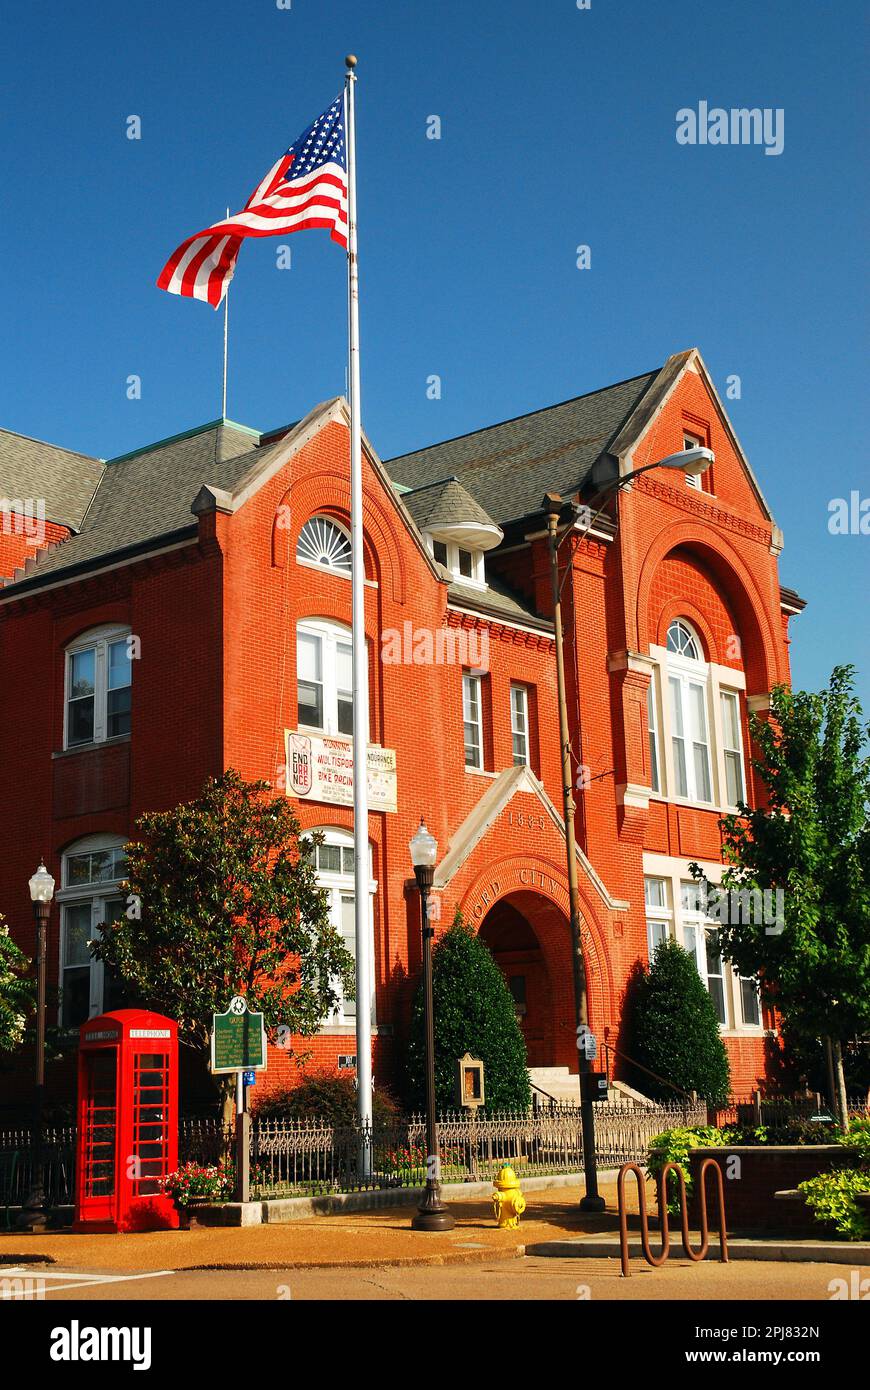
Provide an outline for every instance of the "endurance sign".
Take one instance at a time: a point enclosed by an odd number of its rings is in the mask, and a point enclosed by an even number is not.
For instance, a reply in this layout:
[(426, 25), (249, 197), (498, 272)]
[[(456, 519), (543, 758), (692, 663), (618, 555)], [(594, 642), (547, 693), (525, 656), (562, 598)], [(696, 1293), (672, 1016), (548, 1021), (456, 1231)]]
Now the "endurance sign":
[[(353, 805), (353, 744), (351, 739), (340, 736), (303, 735), (289, 730), (285, 732), (287, 773), (286, 788), (288, 796), (331, 804)], [(367, 752), (367, 783), (369, 808), (376, 811), (397, 812), (397, 782), (395, 750), (369, 745)]]
[(266, 1043), (263, 1014), (248, 1011), (245, 999), (240, 996), (235, 996), (226, 1012), (213, 1014), (213, 1025), (211, 1035), (211, 1073), (224, 1073), (244, 1070), (257, 1071), (266, 1069)]

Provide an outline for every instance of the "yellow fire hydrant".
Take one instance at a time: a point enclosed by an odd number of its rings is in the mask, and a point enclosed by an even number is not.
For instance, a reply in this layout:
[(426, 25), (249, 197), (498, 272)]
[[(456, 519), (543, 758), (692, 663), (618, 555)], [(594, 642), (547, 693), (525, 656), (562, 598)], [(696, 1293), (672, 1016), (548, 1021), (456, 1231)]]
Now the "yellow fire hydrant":
[(511, 1166), (503, 1165), (495, 1180), (492, 1200), (494, 1212), (499, 1228), (514, 1228), (518, 1226), (520, 1217), (526, 1208), (526, 1202), (517, 1177)]

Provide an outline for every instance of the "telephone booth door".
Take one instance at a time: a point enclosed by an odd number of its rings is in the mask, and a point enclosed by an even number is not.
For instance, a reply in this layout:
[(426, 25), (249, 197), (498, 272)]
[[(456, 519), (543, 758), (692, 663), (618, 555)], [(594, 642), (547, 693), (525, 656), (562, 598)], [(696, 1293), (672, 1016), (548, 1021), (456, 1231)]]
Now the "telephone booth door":
[(80, 1216), (89, 1222), (112, 1222), (115, 1216), (118, 1133), (118, 1076), (119, 1050), (114, 1046), (84, 1054), (82, 1071), (83, 1093), (80, 1099), (80, 1125), (83, 1130), (80, 1138), (78, 1187)]
[(131, 1154), (135, 1156), (129, 1172), (130, 1192), (126, 1206), (129, 1213), (128, 1228), (133, 1229), (145, 1218), (167, 1218), (171, 1221), (176, 1215), (172, 1203), (162, 1193), (161, 1180), (177, 1166), (177, 1087), (173, 1074), (172, 1057), (169, 1052), (135, 1051), (132, 1056), (132, 1133)]

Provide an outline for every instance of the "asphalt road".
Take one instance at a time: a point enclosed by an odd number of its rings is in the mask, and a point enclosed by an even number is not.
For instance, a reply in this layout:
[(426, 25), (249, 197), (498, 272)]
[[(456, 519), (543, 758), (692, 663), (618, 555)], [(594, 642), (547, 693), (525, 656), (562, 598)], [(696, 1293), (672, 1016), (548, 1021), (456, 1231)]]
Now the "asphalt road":
[(308, 1269), (300, 1268), (158, 1271), (142, 1275), (98, 1273), (52, 1266), (0, 1270), (2, 1297), (28, 1297), (56, 1301), (181, 1300), (204, 1301), (353, 1301), (502, 1300), (506, 1301), (685, 1300), (831, 1300), (833, 1280), (849, 1281), (849, 1266), (828, 1264), (738, 1261), (725, 1265), (710, 1261), (700, 1265), (675, 1259), (657, 1271), (637, 1262), (630, 1278), (622, 1279), (617, 1260), (527, 1257), (458, 1265)]

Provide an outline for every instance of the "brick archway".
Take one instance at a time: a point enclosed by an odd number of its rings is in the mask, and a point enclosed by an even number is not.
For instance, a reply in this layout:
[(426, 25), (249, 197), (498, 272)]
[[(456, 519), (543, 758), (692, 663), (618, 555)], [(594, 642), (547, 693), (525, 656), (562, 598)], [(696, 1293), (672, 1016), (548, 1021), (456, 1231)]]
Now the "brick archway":
[[(536, 969), (526, 985), (538, 992), (540, 1005), (548, 1010), (548, 1019), (530, 1018), (526, 1044), (533, 1043), (536, 1051), (547, 1054), (546, 1060), (529, 1062), (533, 1065), (564, 1066), (577, 1070), (572, 969), (570, 949), (569, 904), (565, 870), (541, 855), (520, 858), (512, 855), (490, 861), (463, 893), (459, 906), (464, 919), (483, 933), (488, 945), (504, 945), (502, 968), (520, 963), (521, 955)], [(600, 1035), (614, 1023), (612, 970), (601, 925), (581, 884), (581, 920), (591, 1025)], [(520, 921), (526, 925), (526, 934), (520, 933)], [(511, 931), (516, 950), (511, 949)]]

